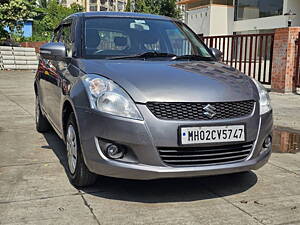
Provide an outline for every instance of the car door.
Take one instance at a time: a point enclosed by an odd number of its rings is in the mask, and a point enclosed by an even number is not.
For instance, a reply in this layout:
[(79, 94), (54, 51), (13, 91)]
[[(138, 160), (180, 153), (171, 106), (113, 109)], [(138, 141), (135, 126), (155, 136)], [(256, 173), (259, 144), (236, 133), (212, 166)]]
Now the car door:
[[(52, 87), (57, 85), (57, 80), (58, 74), (55, 65), (56, 63), (52, 60), (47, 59), (43, 58), (40, 58), (39, 71), (38, 69), (39, 77), (39, 86), (40, 86), (39, 90), (40, 104), (43, 110), (46, 114), (49, 121), (52, 123), (52, 105), (51, 98), (53, 89)], [(60, 28), (57, 28), (54, 33), (53, 37), (52, 42), (57, 42), (59, 38), (60, 32)]]
[[(56, 74), (56, 83), (51, 83), (49, 101), (51, 105), (51, 109), (50, 109), (52, 121), (54, 125), (58, 130), (62, 131), (61, 117), (62, 105), (64, 97), (65, 92), (65, 88), (68, 84), (70, 75), (70, 66), (71, 68), (70, 60), (53, 60), (53, 64), (55, 68)], [(61, 25), (58, 41), (63, 43), (66, 48), (66, 59), (72, 59), (73, 48), (72, 27), (72, 22), (71, 20)]]

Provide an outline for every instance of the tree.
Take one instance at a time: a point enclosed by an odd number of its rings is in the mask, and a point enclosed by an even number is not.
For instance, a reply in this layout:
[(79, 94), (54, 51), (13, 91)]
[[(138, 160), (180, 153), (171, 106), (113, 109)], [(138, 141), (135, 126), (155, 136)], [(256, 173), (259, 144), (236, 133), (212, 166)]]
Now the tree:
[(22, 30), (23, 25), (22, 21), (26, 21), (26, 20), (34, 18), (37, 14), (36, 10), (35, 9), (36, 3), (35, 5), (36, 0), (12, 0), (8, 1), (3, 1), (5, 2), (0, 5), (0, 18), (2, 25), (0, 29), (0, 35), (4, 36), (8, 34), (5, 32), (4, 28), (7, 27), (9, 28), (10, 32), (14, 32), (21, 33), (21, 28)]
[[(175, 18), (179, 18), (180, 16), (180, 12), (176, 5), (176, 0), (135, 0), (135, 7), (134, 12), (145, 13), (157, 14), (171, 17)], [(125, 11), (131, 11), (131, 2), (132, 1), (128, 0)]]
[(49, 0), (47, 6), (45, 9), (41, 9), (43, 13), (43, 17), (40, 20), (34, 21), (34, 35), (40, 37), (40, 39), (47, 39), (49, 40), (54, 29), (58, 26), (61, 21), (61, 20), (65, 18), (71, 14), (78, 12), (83, 11), (83, 7), (75, 3), (72, 4), (70, 8), (66, 7), (65, 7), (60, 4), (55, 0)]
[(145, 0), (135, 0), (135, 10), (133, 11), (143, 13), (149, 13), (150, 11), (150, 9), (148, 5), (147, 7)]
[(162, 15), (170, 17), (179, 18), (180, 16), (180, 12), (178, 8), (177, 10), (176, 4), (176, 0), (163, 0), (161, 1), (160, 10), (160, 15)]
[(37, 3), (40, 8), (47, 8), (48, 0), (38, 0)]
[(72, 14), (73, 13), (75, 13), (84, 11), (84, 7), (76, 3), (72, 3), (70, 6)]
[(149, 13), (154, 14), (160, 14), (160, 8), (161, 0), (145, 0), (145, 2), (149, 9)]
[(125, 11), (127, 12), (131, 12), (131, 0), (128, 0), (126, 6)]

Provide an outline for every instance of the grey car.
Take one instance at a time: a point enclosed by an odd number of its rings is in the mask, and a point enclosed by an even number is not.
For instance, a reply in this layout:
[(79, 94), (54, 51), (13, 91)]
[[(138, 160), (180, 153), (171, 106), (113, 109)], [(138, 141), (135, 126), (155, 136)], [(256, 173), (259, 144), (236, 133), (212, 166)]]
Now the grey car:
[(51, 126), (66, 144), (68, 164), (66, 171), (72, 184), (79, 187), (93, 184), (99, 175), (131, 179), (151, 179), (192, 177), (243, 172), (259, 168), (267, 162), (271, 153), (273, 117), (268, 93), (260, 83), (225, 64), (220, 62), (221, 54), (218, 50), (209, 48), (181, 21), (161, 16), (135, 13), (92, 12), (74, 14), (64, 19), (54, 33), (53, 40), (40, 48), (41, 57), (34, 84), (36, 99), (36, 127), (39, 132), (47, 132)]

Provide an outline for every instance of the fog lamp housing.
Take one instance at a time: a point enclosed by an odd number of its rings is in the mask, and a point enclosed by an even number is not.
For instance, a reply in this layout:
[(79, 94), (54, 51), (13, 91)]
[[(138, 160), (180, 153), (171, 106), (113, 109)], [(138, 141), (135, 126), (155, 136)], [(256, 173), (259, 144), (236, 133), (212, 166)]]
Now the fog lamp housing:
[(138, 163), (137, 157), (136, 156), (132, 149), (128, 146), (121, 143), (115, 143), (117, 142), (111, 140), (105, 139), (98, 137), (97, 139), (99, 146), (98, 152), (99, 151), (108, 159), (114, 160), (119, 162), (130, 163), (134, 163), (134, 164)]
[(125, 152), (123, 148), (116, 146), (118, 145), (113, 144), (109, 144), (108, 146), (107, 144), (106, 150), (106, 154), (108, 158), (115, 159), (120, 159), (124, 157)]
[(269, 149), (272, 145), (272, 138), (273, 137), (269, 136), (264, 140), (263, 147)]
[(270, 134), (268, 137), (266, 137), (263, 143), (262, 148), (260, 153), (262, 154), (263, 153), (270, 151), (272, 147), (272, 138)]

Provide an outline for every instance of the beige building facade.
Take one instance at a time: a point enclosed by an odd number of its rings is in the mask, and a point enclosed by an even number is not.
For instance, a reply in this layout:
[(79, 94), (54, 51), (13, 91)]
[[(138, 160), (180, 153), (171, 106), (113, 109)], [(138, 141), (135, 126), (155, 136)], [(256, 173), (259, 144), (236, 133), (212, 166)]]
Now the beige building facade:
[(75, 3), (82, 5), (85, 9), (85, 11), (89, 12), (92, 11), (124, 11), (127, 3), (127, 0), (60, 0), (60, 3), (68, 7), (72, 4)]
[(300, 0), (182, 0), (177, 4), (185, 6), (185, 23), (189, 25), (196, 33), (206, 36), (239, 34), (254, 33), (268, 33), (273, 32), (277, 28), (287, 27), (288, 21), (288, 17), (283, 15), (291, 10), (292, 12), (297, 14), (292, 22), (292, 26), (300, 26)]

